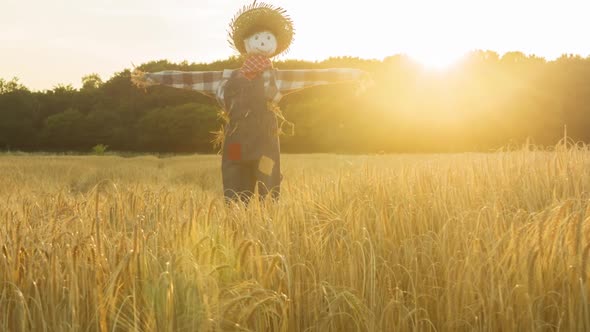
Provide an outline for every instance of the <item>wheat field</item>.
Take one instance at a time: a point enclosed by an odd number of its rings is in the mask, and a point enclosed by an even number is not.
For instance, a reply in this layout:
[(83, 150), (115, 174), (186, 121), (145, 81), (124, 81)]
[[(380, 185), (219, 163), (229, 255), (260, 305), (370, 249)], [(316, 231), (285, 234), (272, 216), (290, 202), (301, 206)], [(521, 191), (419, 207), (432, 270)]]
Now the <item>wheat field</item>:
[(284, 155), (283, 195), (278, 203), (255, 201), (248, 206), (227, 206), (223, 200), (218, 156), (155, 157), (15, 155), (0, 155), (0, 331), (478, 331), (590, 331), (589, 269), (590, 243), (590, 148), (569, 144), (546, 150), (529, 149), (489, 153), (349, 156), (345, 155)]

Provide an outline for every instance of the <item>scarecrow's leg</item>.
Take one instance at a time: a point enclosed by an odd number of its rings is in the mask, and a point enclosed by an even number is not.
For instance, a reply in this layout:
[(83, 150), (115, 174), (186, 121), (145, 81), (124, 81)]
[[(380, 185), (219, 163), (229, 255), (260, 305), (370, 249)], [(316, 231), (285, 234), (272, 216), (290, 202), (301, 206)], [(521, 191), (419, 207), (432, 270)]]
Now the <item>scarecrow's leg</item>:
[(278, 199), (280, 194), (280, 184), (281, 180), (280, 165), (280, 157), (277, 156), (273, 158), (264, 155), (257, 163), (256, 173), (257, 187), (259, 195), (264, 198), (270, 193), (273, 199)]
[(227, 202), (234, 201), (236, 202), (242, 200), (245, 204), (249, 201), (254, 191), (256, 182), (256, 176), (255, 172), (257, 164), (255, 161), (248, 161), (222, 160), (222, 176), (224, 195)]

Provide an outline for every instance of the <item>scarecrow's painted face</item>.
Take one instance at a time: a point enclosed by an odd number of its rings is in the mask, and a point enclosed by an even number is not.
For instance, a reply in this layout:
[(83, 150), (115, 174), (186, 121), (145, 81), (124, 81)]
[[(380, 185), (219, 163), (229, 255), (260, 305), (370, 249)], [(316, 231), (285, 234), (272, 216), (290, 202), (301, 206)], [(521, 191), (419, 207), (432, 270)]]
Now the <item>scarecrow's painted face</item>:
[(276, 51), (277, 47), (277, 42), (276, 38), (273, 33), (267, 31), (263, 31), (254, 34), (244, 40), (246, 50), (247, 54), (258, 54), (270, 57), (274, 55)]

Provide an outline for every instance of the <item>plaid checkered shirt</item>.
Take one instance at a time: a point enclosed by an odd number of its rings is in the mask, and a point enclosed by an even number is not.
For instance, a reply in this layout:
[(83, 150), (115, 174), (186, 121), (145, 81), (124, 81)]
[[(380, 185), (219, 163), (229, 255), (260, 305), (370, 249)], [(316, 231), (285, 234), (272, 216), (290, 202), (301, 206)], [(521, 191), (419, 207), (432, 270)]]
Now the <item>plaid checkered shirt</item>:
[[(289, 70), (281, 70), (273, 69), (267, 70), (262, 73), (265, 87), (265, 93), (268, 99), (278, 103), (284, 95), (298, 91), (305, 88), (336, 83), (359, 81), (365, 72), (357, 69), (341, 68), (329, 69)], [(204, 71), (198, 72), (166, 71), (151, 73), (145, 73), (144, 76), (149, 85), (154, 85), (158, 84), (178, 88), (193, 90), (212, 97), (215, 97), (220, 105), (224, 106), (224, 87), (234, 70), (226, 70), (222, 71)]]

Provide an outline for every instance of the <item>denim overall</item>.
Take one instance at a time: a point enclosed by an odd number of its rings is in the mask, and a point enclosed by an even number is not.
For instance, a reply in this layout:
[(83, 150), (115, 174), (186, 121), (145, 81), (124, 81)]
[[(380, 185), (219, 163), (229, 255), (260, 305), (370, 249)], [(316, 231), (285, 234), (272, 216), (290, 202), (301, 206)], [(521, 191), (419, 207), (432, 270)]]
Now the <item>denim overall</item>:
[(222, 161), (222, 176), (224, 191), (224, 195), (228, 201), (235, 200), (248, 201), (255, 191), (256, 186), (260, 196), (265, 197), (270, 193), (273, 198), (278, 198), (280, 191), (280, 153), (278, 133), (278, 121), (274, 112), (269, 109), (269, 102), (271, 98), (265, 88), (263, 74), (251, 80), (244, 78), (239, 70), (235, 70), (227, 82), (224, 89), (224, 102), (229, 121), (224, 128), (224, 139)]

